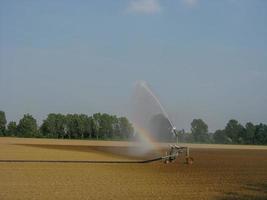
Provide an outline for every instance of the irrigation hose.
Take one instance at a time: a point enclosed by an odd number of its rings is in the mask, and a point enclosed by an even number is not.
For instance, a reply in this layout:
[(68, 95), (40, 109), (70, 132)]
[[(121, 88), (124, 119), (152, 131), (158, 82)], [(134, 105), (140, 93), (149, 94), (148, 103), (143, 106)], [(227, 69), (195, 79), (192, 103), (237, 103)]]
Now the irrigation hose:
[(96, 163), (95, 164), (99, 163), (106, 164), (113, 164), (120, 163), (118, 164), (136, 163), (149, 163), (163, 159), (161, 158), (163, 157), (159, 157), (157, 158), (146, 160), (135, 160), (137, 161), (131, 160), (133, 161), (125, 160), (105, 160), (0, 160), (0, 163), (75, 163), (92, 164)]

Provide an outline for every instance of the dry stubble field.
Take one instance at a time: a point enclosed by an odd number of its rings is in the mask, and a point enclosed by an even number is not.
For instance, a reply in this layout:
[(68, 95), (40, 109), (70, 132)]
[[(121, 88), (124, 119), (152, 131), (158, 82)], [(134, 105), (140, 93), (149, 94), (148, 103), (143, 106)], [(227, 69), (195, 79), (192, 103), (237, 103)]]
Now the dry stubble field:
[[(216, 199), (220, 200), (233, 199), (253, 199), (260, 200), (267, 199), (267, 148), (258, 146), (204, 145), (191, 145), (191, 154), (195, 160), (194, 165), (185, 165), (182, 157), (174, 163), (166, 165), (161, 162), (142, 164), (99, 164), (59, 163), (0, 163), (0, 199), (94, 199)], [(8, 159), (53, 160), (128, 160), (133, 158), (117, 154), (116, 152), (127, 152), (127, 146), (134, 144), (123, 142), (89, 141), (66, 140), (33, 139), (0, 138), (0, 160)]]

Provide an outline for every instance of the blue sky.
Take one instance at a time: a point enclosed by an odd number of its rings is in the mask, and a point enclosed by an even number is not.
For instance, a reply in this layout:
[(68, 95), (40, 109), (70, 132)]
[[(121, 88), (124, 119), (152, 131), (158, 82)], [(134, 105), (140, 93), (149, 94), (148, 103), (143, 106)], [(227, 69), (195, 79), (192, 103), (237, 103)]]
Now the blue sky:
[(192, 119), (201, 118), (208, 123), (211, 131), (224, 127), (228, 120), (234, 118), (243, 123), (248, 121), (267, 123), (267, 1), (263, 0), (119, 0), (115, 1), (93, 0), (88, 1), (32, 0), (0, 0), (0, 110), (5, 110), (8, 120), (18, 120), (26, 113), (30, 113), (41, 122), (49, 112), (93, 114), (95, 112), (104, 112), (122, 115), (128, 115), (134, 83), (139, 80), (146, 80), (159, 97), (178, 129), (184, 128), (188, 130)]

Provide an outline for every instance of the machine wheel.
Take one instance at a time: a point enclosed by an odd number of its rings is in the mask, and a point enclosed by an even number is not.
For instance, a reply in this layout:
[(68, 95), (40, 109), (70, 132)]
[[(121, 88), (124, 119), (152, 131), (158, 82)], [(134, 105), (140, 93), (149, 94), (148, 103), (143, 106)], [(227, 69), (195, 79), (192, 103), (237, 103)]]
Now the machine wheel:
[(167, 159), (163, 161), (165, 162), (163, 163), (168, 164), (169, 162), (169, 160)]
[(188, 156), (187, 158), (186, 156), (186, 164), (193, 164), (194, 160), (192, 157)]

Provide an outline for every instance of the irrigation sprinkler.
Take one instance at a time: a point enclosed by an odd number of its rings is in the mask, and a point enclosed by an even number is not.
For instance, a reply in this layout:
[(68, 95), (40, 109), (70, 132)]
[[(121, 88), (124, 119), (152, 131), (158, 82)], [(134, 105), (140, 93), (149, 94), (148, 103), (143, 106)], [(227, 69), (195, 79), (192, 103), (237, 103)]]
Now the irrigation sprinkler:
[[(153, 124), (151, 126), (151, 120), (148, 119), (153, 119), (153, 117), (159, 115), (157, 114), (161, 114), (167, 119), (168, 127), (169, 127), (168, 134), (172, 134), (176, 139), (176, 145), (169, 145), (169, 148), (165, 156), (162, 156), (162, 161), (165, 163), (170, 163), (175, 161), (179, 155), (185, 155), (185, 164), (193, 164), (193, 159), (190, 155), (189, 147), (185, 146), (180, 146), (178, 139), (180, 134), (184, 134), (184, 130), (178, 131), (177, 130), (164, 107), (160, 101), (149, 86), (145, 81), (138, 81), (136, 85), (135, 93), (134, 97), (136, 98), (134, 102), (133, 116), (133, 120), (134, 124), (139, 126), (135, 127), (142, 136), (145, 134), (141, 134), (144, 129), (146, 133), (145, 136), (149, 133), (151, 137), (158, 135), (164, 136), (167, 132), (163, 130), (157, 127), (155, 128), (160, 129), (159, 133), (153, 133), (156, 129), (151, 128)], [(149, 137), (144, 139), (143, 138), (145, 137), (139, 137), (144, 140), (142, 141), (146, 148), (149, 146), (153, 146)]]
[[(170, 163), (175, 161), (179, 155), (184, 154), (185, 154), (185, 164), (193, 164), (193, 159), (194, 158), (190, 157), (190, 151), (189, 147), (179, 146), (178, 143), (178, 134), (179, 132), (175, 129), (177, 128), (173, 126), (172, 129), (172, 131), (176, 138), (176, 143), (178, 144), (173, 145), (169, 145), (169, 149), (166, 153), (166, 155), (162, 157), (162, 161), (166, 164)], [(181, 131), (184, 132), (184, 130)]]
[(190, 158), (189, 147), (185, 147), (176, 145), (169, 145), (170, 147), (168, 151), (167, 151), (165, 156), (162, 157), (162, 161), (166, 164), (174, 162), (177, 158), (179, 156), (182, 154), (185, 154), (185, 164), (193, 164), (193, 159), (191, 156)]

